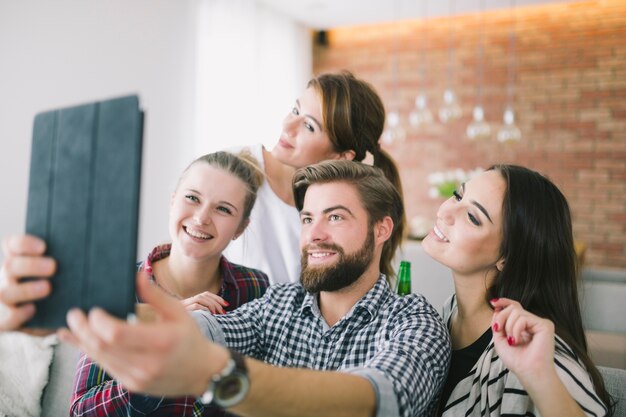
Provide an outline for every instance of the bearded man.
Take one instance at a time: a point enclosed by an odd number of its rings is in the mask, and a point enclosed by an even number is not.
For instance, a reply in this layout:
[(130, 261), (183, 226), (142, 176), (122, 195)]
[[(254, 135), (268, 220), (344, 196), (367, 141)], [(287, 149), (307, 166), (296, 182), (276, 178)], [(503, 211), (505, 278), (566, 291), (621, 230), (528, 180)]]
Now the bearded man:
[[(293, 180), (293, 190), (302, 225), (300, 244), (302, 252), (301, 284), (281, 284), (270, 287), (264, 297), (250, 302), (228, 314), (214, 316), (205, 312), (194, 312), (195, 318), (208, 340), (202, 336), (195, 323), (178, 303), (138, 279), (139, 296), (150, 303), (160, 318), (157, 322), (128, 324), (99, 310), (86, 315), (76, 310), (67, 316), (71, 331), (61, 333), (62, 338), (77, 345), (131, 392), (173, 396), (194, 395), (239, 415), (262, 416), (429, 416), (433, 414), (449, 366), (450, 348), (448, 333), (437, 313), (424, 297), (416, 294), (400, 297), (389, 287), (388, 278), (393, 276), (392, 259), (402, 236), (404, 210), (401, 196), (379, 169), (356, 162), (341, 160), (324, 162), (297, 170)], [(160, 399), (131, 393), (133, 410), (146, 414), (159, 403)]]

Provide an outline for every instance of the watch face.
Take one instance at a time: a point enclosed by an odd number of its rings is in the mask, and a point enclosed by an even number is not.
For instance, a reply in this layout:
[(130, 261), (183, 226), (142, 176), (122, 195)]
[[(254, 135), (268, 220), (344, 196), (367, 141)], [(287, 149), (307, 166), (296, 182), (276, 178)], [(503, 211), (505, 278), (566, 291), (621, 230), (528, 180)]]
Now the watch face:
[(249, 380), (246, 374), (236, 371), (231, 374), (221, 379), (215, 388), (214, 397), (215, 402), (222, 407), (226, 408), (240, 402), (244, 398), (248, 391), (249, 385)]
[(243, 386), (243, 382), (241, 377), (236, 372), (222, 379), (216, 388), (215, 392), (215, 396), (222, 401), (228, 401), (230, 400), (242, 391)]
[(208, 404), (212, 402), (223, 408), (228, 408), (240, 402), (247, 394), (250, 384), (244, 357), (236, 352), (231, 351), (231, 358), (224, 369), (219, 373), (212, 377), (206, 390), (199, 399), (204, 404)]

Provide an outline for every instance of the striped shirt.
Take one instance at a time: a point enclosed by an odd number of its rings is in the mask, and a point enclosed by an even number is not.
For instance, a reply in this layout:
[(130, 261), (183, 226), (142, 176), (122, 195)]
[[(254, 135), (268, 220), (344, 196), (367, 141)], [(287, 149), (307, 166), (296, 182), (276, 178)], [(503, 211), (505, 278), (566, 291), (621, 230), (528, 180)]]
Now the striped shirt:
[(413, 294), (402, 297), (394, 294), (382, 274), (374, 287), (360, 299), (346, 315), (330, 328), (320, 313), (316, 295), (309, 294), (298, 284), (278, 284), (270, 287), (264, 297), (253, 301), (231, 313), (220, 316), (213, 316), (204, 312), (194, 312), (194, 316), (207, 336), (253, 358), (278, 366), (339, 371), (361, 376), (369, 380), (376, 392), (378, 416), (393, 416), (412, 417), (432, 415), (448, 369), (450, 354), (450, 345), (448, 333), (438, 314), (422, 295)]
[[(443, 411), (442, 417), (458, 417), (537, 416), (541, 415), (521, 383), (513, 372), (509, 371), (500, 359), (494, 347), (493, 340), (488, 345), (468, 375), (458, 383), (452, 392)], [(562, 339), (555, 335), (555, 348), (554, 361), (557, 374), (570, 394), (579, 405), (586, 415), (599, 417), (607, 415), (607, 409), (595, 392), (592, 381), (583, 364), (578, 359), (575, 353)], [(456, 302), (453, 295), (444, 306), (444, 321), (448, 320), (456, 307)]]
[[(82, 355), (78, 363), (74, 383), (74, 392), (71, 399), (71, 416), (149, 416), (153, 417), (178, 416), (223, 416), (225, 411), (214, 407), (206, 407), (194, 397), (168, 398), (156, 400), (153, 398), (129, 393), (86, 355)], [(224, 310), (231, 311), (249, 301), (261, 297), (269, 286), (269, 280), (264, 272), (228, 262), (223, 255), (220, 260), (220, 269), (222, 273), (222, 285), (219, 295), (230, 304)], [(138, 263), (138, 270), (148, 273), (152, 281), (156, 282), (152, 272), (152, 264), (169, 256), (171, 244), (156, 247), (148, 256), (146, 260)]]

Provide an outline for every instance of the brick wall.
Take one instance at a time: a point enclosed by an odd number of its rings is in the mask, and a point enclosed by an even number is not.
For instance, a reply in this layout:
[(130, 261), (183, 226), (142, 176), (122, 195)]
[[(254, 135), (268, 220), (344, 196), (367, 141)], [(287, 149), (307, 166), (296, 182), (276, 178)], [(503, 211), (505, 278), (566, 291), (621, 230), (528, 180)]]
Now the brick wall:
[[(388, 109), (398, 108), (407, 132), (406, 140), (386, 145), (401, 168), (409, 217), (422, 216), (432, 219), (441, 200), (429, 198), (427, 177), (430, 172), (459, 168), (467, 170), (499, 162), (525, 165), (549, 176), (561, 189), (569, 200), (573, 213), (575, 239), (586, 244), (586, 266), (626, 268), (626, 0), (603, 0), (519, 8), (514, 16), (509, 10), (489, 11), (482, 15), (478, 14), (377, 25), (334, 29), (328, 32), (328, 45), (314, 47), (314, 73), (346, 69), (371, 82), (380, 93)], [(470, 113), (476, 101), (480, 28), (484, 27), (483, 108), (494, 133), (501, 126), (502, 113), (507, 101), (509, 34), (513, 21), (516, 29), (516, 58), (514, 109), (524, 139), (516, 144), (500, 144), (493, 133), (491, 139), (471, 142), (465, 135), (465, 129), (471, 118)], [(444, 88), (451, 84), (461, 101), (464, 117), (445, 126), (439, 123), (417, 130), (411, 128), (407, 120), (417, 94), (423, 87), (435, 116)], [(450, 26), (453, 34), (453, 77), (448, 77)], [(425, 78), (420, 77), (421, 62), (427, 62)], [(424, 33), (428, 42), (424, 45)]]

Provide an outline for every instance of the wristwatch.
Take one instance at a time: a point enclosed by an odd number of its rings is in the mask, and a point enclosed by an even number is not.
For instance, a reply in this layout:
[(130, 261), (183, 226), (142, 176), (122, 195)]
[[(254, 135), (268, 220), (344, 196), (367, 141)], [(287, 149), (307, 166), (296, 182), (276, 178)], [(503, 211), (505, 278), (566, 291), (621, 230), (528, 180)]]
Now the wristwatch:
[(222, 408), (228, 408), (240, 403), (248, 392), (250, 383), (247, 369), (244, 358), (241, 354), (229, 349), (230, 357), (224, 369), (220, 372), (212, 377), (206, 390), (199, 399), (205, 405), (213, 403)]

